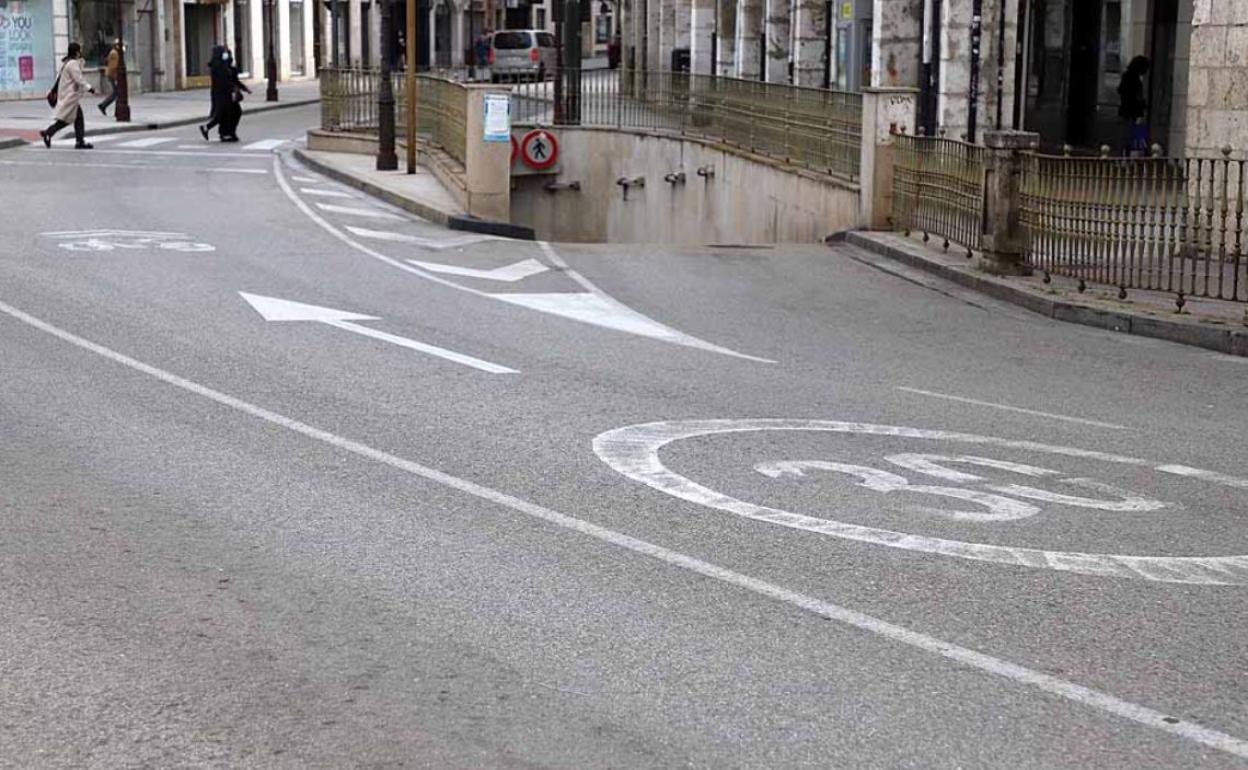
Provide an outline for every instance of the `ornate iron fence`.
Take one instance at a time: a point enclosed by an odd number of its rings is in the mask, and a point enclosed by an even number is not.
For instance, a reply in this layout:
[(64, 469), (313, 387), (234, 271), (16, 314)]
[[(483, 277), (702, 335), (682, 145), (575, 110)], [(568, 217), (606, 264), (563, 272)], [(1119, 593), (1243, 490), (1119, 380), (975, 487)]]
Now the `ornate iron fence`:
[(932, 236), (942, 237), (944, 249), (952, 243), (966, 248), (968, 258), (973, 251), (982, 248), (984, 223), (985, 151), (983, 147), (951, 139), (893, 134), (893, 226), (909, 234), (913, 231), (923, 232), (925, 242)]
[(1245, 161), (1231, 159), (1229, 148), (1222, 158), (1142, 158), (1033, 156), (1025, 158), (1021, 191), (1022, 223), (1025, 235), (1025, 257), (1032, 267), (1054, 274), (1122, 287), (1161, 291), (1248, 302), (1248, 265), (1245, 258)]
[[(358, 68), (325, 68), (319, 71), (321, 99), (322, 129), (327, 131), (373, 133), (378, 132), (378, 111), (377, 102), (380, 77), (377, 70)], [(427, 140), (441, 148), (462, 164), (466, 156), (466, 128), (467, 88), (461, 84), (431, 75), (418, 75), (417, 98), (417, 129)], [(396, 72), (391, 74), (395, 102), (396, 134), (402, 138), (406, 128), (406, 106), (405, 73)]]
[(551, 81), (518, 82), (513, 91), (513, 121), (522, 124), (572, 124), (691, 136), (728, 145), (814, 171), (857, 180), (860, 174), (862, 99), (860, 94), (722, 77), (661, 71), (625, 70), (566, 70), (556, 99), (556, 84)]

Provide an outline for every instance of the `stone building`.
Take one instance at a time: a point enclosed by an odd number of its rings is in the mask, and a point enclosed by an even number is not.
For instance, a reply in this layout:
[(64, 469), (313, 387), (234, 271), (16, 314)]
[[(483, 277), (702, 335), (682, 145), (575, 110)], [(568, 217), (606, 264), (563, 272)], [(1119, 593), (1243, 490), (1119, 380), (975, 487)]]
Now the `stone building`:
[(1241, 154), (1248, 150), (1248, 0), (722, 0), (622, 0), (624, 61), (640, 68), (668, 69), (687, 52), (691, 72), (850, 90), (865, 88), (910, 88), (919, 91), (919, 126), (956, 137), (998, 128), (1039, 132), (1043, 148), (1055, 151), (1068, 144), (1079, 149), (1121, 148), (1129, 131), (1119, 113), (1118, 86), (1131, 60), (1142, 55), (1152, 63), (1146, 80), (1149, 138), (1170, 153), (1208, 154), (1229, 145)]

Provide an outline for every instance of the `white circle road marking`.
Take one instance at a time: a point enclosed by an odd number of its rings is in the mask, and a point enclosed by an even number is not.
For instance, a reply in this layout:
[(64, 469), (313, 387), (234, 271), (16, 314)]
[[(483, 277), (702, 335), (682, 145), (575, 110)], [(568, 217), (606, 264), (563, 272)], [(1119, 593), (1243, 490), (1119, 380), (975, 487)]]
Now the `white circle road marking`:
[(1211, 585), (1240, 585), (1248, 583), (1248, 555), (1180, 557), (1067, 552), (974, 543), (910, 534), (815, 517), (743, 501), (701, 485), (664, 467), (658, 453), (668, 443), (703, 436), (761, 431), (807, 431), (856, 434), (963, 443), (1025, 450), (1158, 470), (1240, 488), (1248, 488), (1248, 480), (1182, 466), (1156, 465), (1146, 460), (1090, 450), (956, 432), (850, 422), (790, 419), (742, 419), (657, 422), (623, 427), (602, 433), (593, 440), (594, 452), (612, 468), (631, 479), (681, 499), (751, 519), (851, 540), (972, 560), (1097, 575), (1145, 579), (1162, 582)]

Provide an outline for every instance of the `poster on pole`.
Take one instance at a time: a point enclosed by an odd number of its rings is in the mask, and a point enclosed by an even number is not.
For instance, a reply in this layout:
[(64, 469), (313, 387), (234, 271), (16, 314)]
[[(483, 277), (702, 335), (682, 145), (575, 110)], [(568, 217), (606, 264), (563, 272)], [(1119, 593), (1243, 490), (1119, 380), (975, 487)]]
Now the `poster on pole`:
[(483, 122), (484, 142), (511, 142), (510, 105), (510, 94), (504, 93), (485, 93), (484, 98), (484, 118)]
[(7, 98), (38, 96), (46, 92), (55, 78), (57, 69), (53, 47), (52, 0), (9, 0), (0, 4), (0, 97)]

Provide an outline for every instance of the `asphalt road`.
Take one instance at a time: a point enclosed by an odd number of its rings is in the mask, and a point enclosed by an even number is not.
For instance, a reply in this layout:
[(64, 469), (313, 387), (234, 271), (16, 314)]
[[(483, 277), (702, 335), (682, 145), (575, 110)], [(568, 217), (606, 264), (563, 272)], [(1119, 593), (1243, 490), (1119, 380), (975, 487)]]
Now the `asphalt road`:
[(297, 166), (287, 151), (316, 112), (302, 108), (245, 120), (240, 145), (204, 145), (193, 127), (157, 133), (146, 147), (102, 142), (93, 153), (38, 148), (0, 153), (0, 432), (0, 767), (449, 767), (1226, 768), (1248, 766), (1247, 549), (1248, 363), (1191, 348), (1052, 322), (925, 278), (884, 273), (851, 248), (714, 249), (476, 241), (412, 218)]

